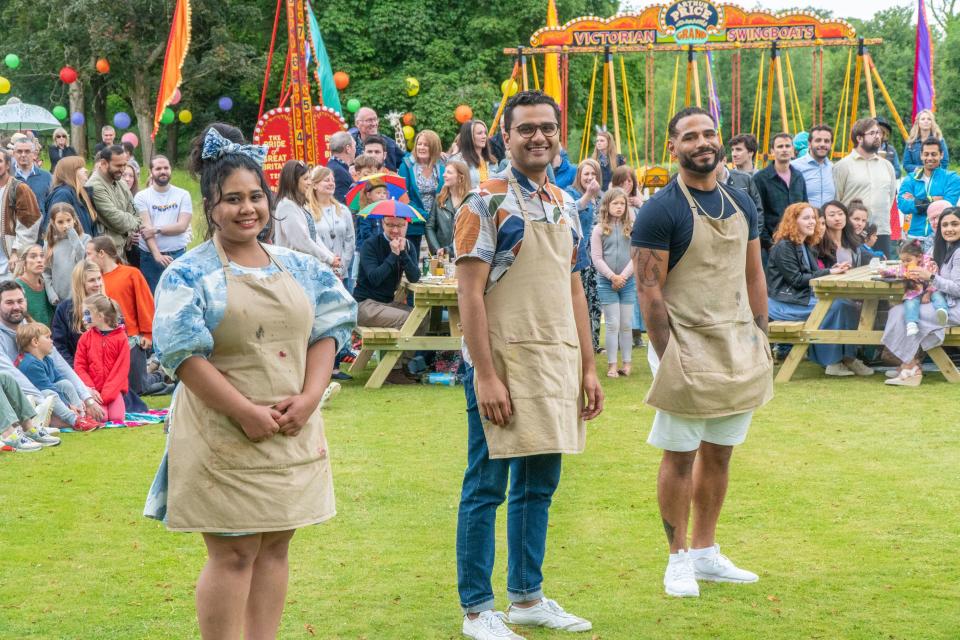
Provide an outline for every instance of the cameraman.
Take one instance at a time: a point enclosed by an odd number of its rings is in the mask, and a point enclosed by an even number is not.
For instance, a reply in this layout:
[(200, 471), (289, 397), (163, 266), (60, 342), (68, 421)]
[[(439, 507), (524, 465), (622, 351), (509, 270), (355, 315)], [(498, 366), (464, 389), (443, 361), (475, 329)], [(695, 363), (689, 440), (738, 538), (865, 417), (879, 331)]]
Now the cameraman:
[(931, 137), (923, 141), (921, 152), (922, 166), (905, 178), (899, 190), (897, 203), (899, 209), (909, 221), (905, 217), (904, 226), (908, 229), (906, 235), (907, 240), (925, 240), (933, 231), (927, 217), (927, 208), (932, 201), (945, 200), (952, 206), (956, 204), (960, 198), (960, 176), (940, 167), (942, 156), (939, 140)]

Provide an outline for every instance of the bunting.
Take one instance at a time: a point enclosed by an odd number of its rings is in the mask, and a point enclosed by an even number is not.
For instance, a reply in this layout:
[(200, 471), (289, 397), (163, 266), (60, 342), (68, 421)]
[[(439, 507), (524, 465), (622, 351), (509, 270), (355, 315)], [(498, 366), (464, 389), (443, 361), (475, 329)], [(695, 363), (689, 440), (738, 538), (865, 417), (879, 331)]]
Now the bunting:
[(151, 139), (155, 139), (164, 110), (169, 105), (182, 81), (182, 67), (190, 45), (190, 28), (191, 8), (188, 0), (177, 0), (174, 10), (171, 27), (164, 59), (160, 85), (157, 98), (153, 130), (151, 134)]

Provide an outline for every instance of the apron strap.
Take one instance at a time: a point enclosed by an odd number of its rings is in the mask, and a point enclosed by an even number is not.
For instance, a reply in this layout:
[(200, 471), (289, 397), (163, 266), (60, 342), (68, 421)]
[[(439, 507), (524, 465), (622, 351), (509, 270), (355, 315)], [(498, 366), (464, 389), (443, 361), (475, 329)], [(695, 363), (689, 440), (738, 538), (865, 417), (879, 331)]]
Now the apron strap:
[[(678, 173), (676, 178), (681, 190), (687, 201), (695, 220), (699, 214), (700, 208), (698, 204), (694, 199), (687, 186), (683, 181)], [(718, 180), (716, 187), (719, 189), (721, 198), (726, 197), (733, 207), (735, 213), (743, 214), (742, 209), (737, 205), (736, 201)]]
[[(525, 206), (523, 196), (518, 182), (512, 172), (512, 165), (508, 169), (509, 175), (508, 182), (517, 200), (518, 207), (525, 221), (530, 221), (529, 215)], [(556, 206), (553, 195), (544, 186), (543, 189), (548, 195), (550, 204)], [(544, 217), (546, 221), (550, 223), (549, 216), (545, 215)]]

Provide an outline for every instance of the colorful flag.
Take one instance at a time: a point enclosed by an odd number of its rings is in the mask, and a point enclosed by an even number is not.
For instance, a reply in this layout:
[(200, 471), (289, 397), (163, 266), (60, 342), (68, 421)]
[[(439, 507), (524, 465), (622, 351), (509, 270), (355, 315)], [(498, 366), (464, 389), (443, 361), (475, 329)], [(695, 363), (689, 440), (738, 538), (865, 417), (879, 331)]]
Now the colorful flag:
[(323, 41), (318, 22), (310, 4), (308, 1), (307, 8), (311, 39), (311, 47), (316, 58), (317, 69), (320, 85), (320, 92), (322, 104), (342, 114), (342, 109), (337, 88), (334, 81), (332, 67)]
[(933, 46), (926, 13), (924, 0), (918, 0), (918, 18), (916, 34), (914, 79), (913, 108), (912, 120), (919, 111), (926, 109), (935, 110), (935, 88), (933, 74)]
[(154, 127), (150, 138), (155, 139), (164, 110), (169, 105), (182, 81), (181, 69), (190, 45), (190, 23), (191, 11), (189, 0), (177, 0), (174, 11), (163, 66), (155, 113)]
[[(562, 98), (562, 89), (559, 68), (559, 54), (546, 54), (544, 64), (544, 93), (551, 97), (559, 104), (561, 104)], [(549, 0), (548, 5), (546, 27), (554, 27), (559, 26), (558, 14), (554, 0)]]
[(718, 129), (722, 126), (722, 115), (721, 113), (715, 74), (713, 72), (713, 58), (712, 51), (707, 51), (707, 79), (709, 83), (709, 95), (708, 104), (710, 113)]

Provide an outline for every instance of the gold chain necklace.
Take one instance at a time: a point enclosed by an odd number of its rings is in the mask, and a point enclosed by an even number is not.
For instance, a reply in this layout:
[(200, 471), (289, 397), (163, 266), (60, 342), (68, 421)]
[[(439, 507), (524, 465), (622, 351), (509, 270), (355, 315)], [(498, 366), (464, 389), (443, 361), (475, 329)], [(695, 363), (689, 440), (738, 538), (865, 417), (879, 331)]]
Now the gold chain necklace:
[(709, 218), (713, 220), (719, 220), (724, 218), (725, 210), (725, 200), (722, 189), (720, 188), (718, 183), (717, 187), (721, 201), (721, 211), (719, 216), (717, 217), (712, 216), (699, 202), (693, 195), (691, 191), (690, 196), (700, 211)]

